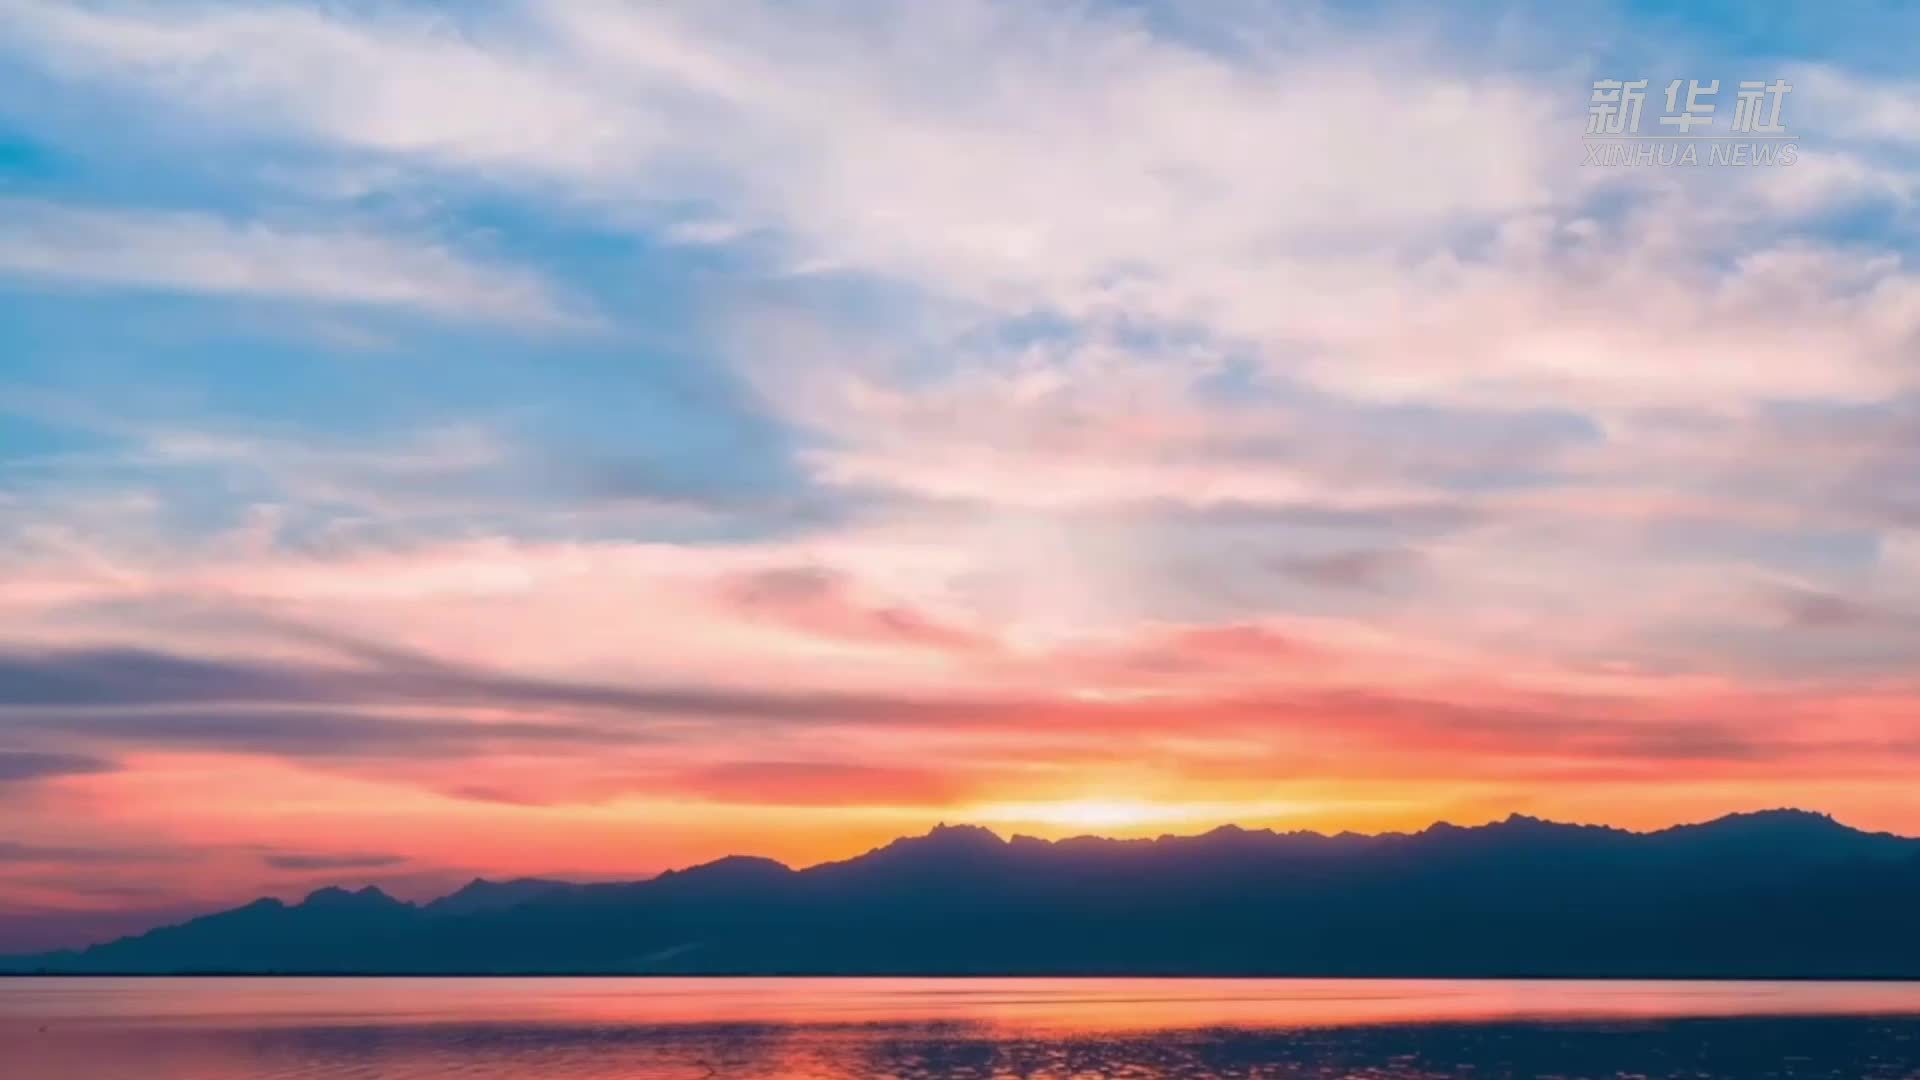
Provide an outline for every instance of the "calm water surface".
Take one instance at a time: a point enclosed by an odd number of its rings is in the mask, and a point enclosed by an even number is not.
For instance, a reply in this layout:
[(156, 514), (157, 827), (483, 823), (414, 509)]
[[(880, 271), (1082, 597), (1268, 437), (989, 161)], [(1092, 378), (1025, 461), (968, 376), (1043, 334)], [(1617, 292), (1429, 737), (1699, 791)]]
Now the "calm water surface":
[(1920, 1078), (1920, 984), (1288, 980), (1177, 980), (133, 979), (0, 979), (0, 1075), (15, 1080), (345, 1080), (349, 1078), (524, 1080), (967, 1078), (1182, 1080), (1235, 1077), (1413, 1080), (1417, 1078)]

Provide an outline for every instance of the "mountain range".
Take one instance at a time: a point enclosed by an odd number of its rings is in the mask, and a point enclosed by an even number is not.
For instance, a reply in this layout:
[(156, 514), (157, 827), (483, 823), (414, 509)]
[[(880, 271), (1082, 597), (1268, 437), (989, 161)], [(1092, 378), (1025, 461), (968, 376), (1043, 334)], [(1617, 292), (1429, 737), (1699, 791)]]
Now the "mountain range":
[(1438, 824), (1414, 834), (1357, 835), (1219, 828), (1201, 835), (1132, 840), (1003, 838), (978, 826), (942, 826), (850, 859), (797, 870), (767, 859), (736, 856), (635, 882), (578, 884), (552, 880), (476, 881), (440, 899), (414, 905), (375, 889), (324, 888), (291, 905), (272, 898), (80, 950), (0, 960), (0, 971), (55, 973), (676, 974), (1735, 977), (1920, 978), (1920, 840), (1853, 829), (1818, 813), (1776, 809), (1644, 833), (1515, 817), (1479, 827)]

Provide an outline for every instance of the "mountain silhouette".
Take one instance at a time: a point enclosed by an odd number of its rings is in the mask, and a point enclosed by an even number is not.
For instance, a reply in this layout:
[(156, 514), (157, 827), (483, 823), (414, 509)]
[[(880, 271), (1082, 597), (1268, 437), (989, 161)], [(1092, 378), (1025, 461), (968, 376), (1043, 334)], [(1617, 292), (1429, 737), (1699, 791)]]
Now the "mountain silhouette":
[(572, 887), (569, 883), (547, 879), (529, 878), (500, 882), (477, 878), (458, 890), (428, 903), (424, 910), (434, 914), (458, 915), (509, 908), (538, 897)]
[(269, 899), (90, 948), (1, 961), (6, 970), (57, 973), (221, 973), (1076, 974), (1369, 976), (1920, 977), (1920, 840), (1855, 830), (1817, 813), (1775, 809), (1645, 833), (1520, 817), (1471, 828), (1441, 823), (1413, 834), (1358, 835), (1219, 828), (1204, 834), (1141, 839), (1001, 837), (978, 826), (943, 826), (846, 860), (795, 870), (770, 860), (736, 856), (634, 882), (476, 881), (443, 898), (416, 906), (374, 889), (322, 889), (291, 905)]

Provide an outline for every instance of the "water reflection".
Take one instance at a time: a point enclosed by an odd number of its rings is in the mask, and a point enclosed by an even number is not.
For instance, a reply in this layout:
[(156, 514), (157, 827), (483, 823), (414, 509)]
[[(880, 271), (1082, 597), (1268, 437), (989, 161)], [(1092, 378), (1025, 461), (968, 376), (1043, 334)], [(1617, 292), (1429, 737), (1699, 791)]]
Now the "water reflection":
[(341, 1080), (345, 1078), (602, 1080), (715, 1077), (796, 1080), (903, 1078), (1198, 1080), (1202, 1078), (1717, 1078), (1920, 1078), (1920, 987), (1901, 984), (1526, 983), (1516, 982), (1029, 980), (17, 980), (0, 982), (0, 1073), (32, 1080), (89, 1080), (128, 1077), (192, 1080)]

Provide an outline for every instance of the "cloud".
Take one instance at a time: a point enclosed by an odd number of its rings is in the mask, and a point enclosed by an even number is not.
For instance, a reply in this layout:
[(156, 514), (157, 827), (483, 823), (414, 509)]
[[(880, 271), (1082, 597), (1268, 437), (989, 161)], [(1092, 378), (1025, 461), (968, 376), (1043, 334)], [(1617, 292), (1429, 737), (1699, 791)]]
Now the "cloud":
[[(530, 678), (430, 662), (371, 667), (324, 666), (266, 660), (184, 657), (139, 648), (0, 653), (0, 706), (52, 706), (75, 707), (366, 703), (512, 705), (668, 713), (686, 711), (746, 716), (762, 712), (814, 715), (832, 714), (837, 705), (832, 697), (765, 692), (638, 687), (614, 683)], [(134, 713), (104, 724), (138, 728), (150, 723), (155, 730), (219, 729), (230, 726), (268, 731), (324, 726), (326, 718), (264, 715), (224, 717), (206, 713)], [(505, 733), (531, 734), (543, 729), (507, 727)], [(422, 724), (417, 731), (434, 732), (434, 725)], [(337, 722), (350, 726), (355, 720), (342, 716)]]
[(53, 778), (99, 774), (113, 771), (118, 766), (110, 760), (81, 754), (8, 749), (0, 749), (0, 784), (26, 783)]
[(38, 844), (0, 840), (0, 863), (119, 863), (140, 857), (139, 853), (110, 849)]
[(358, 24), (297, 3), (265, 8), (202, 4), (165, 11), (127, 6), (92, 8), (33, 0), (7, 0), (19, 33), (14, 47), (39, 49), (39, 62), (68, 77), (124, 81), (260, 133), (316, 135), (357, 145), (478, 164), (511, 164), (522, 159), (549, 159), (589, 168), (603, 150), (605, 125), (594, 101), (566, 86), (563, 71), (542, 72), (493, 53), (428, 13), (375, 16)]
[(579, 321), (548, 284), (529, 271), (473, 261), (438, 243), (358, 231), (231, 221), (206, 214), (73, 206), (41, 200), (0, 198), (0, 275), (87, 286), (265, 298), (409, 309), (440, 316), (495, 322), (556, 325)]
[(903, 767), (850, 762), (778, 761), (737, 760), (681, 772), (669, 782), (687, 793), (717, 802), (765, 806), (843, 806), (850, 792), (858, 791), (864, 804), (926, 806), (953, 802), (982, 781), (979, 777), (970, 782), (950, 769)]
[[(1913, 275), (1897, 264), (1780, 242), (1779, 227), (1754, 231), (1755, 211), (1814, 213), (1857, 197), (1859, 185), (1804, 184), (1806, 175), (1888, 168), (1845, 146), (1809, 148), (1809, 168), (1763, 186), (1733, 170), (1700, 170), (1699, 178), (1582, 168), (1539, 132), (1579, 129), (1581, 98), (1537, 73), (1505, 73), (1412, 34), (1381, 40), (1327, 19), (1318, 32), (1269, 32), (1239, 49), (1208, 49), (1116, 9), (1036, 7), (959, 0), (871, 16), (840, 8), (751, 4), (725, 14), (594, 2), (442, 18), (297, 7), (82, 8), (16, 1), (21, 44), (62, 78), (122, 86), (229, 129), (278, 132), (340, 151), (560, 185), (593, 204), (692, 209), (611, 213), (616, 224), (714, 243), (736, 235), (769, 236), (787, 269), (835, 268), (902, 281), (991, 319), (1047, 312), (1097, 335), (1150, 324), (1262, 350), (1268, 363), (1339, 394), (1373, 398), (1543, 404), (1579, 395), (1604, 408), (1798, 395), (1861, 399), (1907, 382), (1894, 357), (1915, 330)], [(1899, 93), (1879, 86), (1861, 92), (1884, 105)]]
[(857, 644), (863, 642), (947, 651), (968, 651), (994, 648), (994, 642), (986, 635), (942, 622), (905, 606), (868, 602), (857, 595), (857, 587), (847, 576), (817, 567), (802, 566), (756, 571), (722, 583), (723, 601), (737, 607), (745, 619), (770, 620), (800, 633)]
[(1810, 123), (1827, 130), (1836, 129), (1854, 137), (1898, 143), (1920, 143), (1920, 82), (1909, 80), (1882, 80), (1859, 76), (1831, 63), (1803, 63), (1794, 65), (1790, 73), (1795, 107), (1813, 109)]
[(264, 855), (261, 860), (269, 867), (282, 870), (311, 871), (371, 869), (384, 869), (404, 864), (410, 861), (407, 856), (382, 853), (295, 853), (281, 852)]
[(1254, 694), (1297, 681), (1302, 673), (1313, 666), (1334, 662), (1330, 651), (1313, 642), (1310, 629), (1296, 631), (1248, 623), (1159, 628), (1139, 633), (1122, 642), (1095, 644), (1047, 660), (1104, 684), (1157, 686), (1163, 689), (1217, 686), (1224, 679), (1229, 686), (1256, 687)]
[(1773, 590), (1772, 598), (1779, 606), (1783, 618), (1790, 626), (1811, 630), (1868, 627), (1894, 628), (1904, 621), (1899, 616), (1848, 598), (1830, 593), (1787, 586)]
[(49, 736), (141, 749), (192, 749), (235, 754), (266, 754), (311, 759), (446, 759), (472, 757), (517, 747), (559, 749), (571, 747), (633, 745), (644, 740), (644, 732), (611, 730), (581, 723), (436, 719), (341, 709), (331, 711), (293, 707), (240, 707), (208, 705), (191, 711), (147, 708), (129, 712), (19, 711), (0, 717), (0, 725)]
[(1420, 565), (1420, 556), (1412, 551), (1385, 549), (1355, 549), (1278, 560), (1276, 565), (1282, 572), (1311, 584), (1329, 588), (1348, 589), (1377, 592), (1387, 589), (1403, 574), (1417, 571)]
[[(1089, 750), (1106, 740), (1174, 733), (1193, 723), (1212, 734), (1282, 733), (1296, 745), (1320, 743), (1388, 755), (1414, 748), (1523, 757), (1562, 755), (1570, 745), (1595, 758), (1670, 757), (1673, 731), (1713, 732), (1712, 739), (1689, 736), (1687, 746), (1768, 744), (1764, 726), (1739, 736), (1734, 728), (1696, 715), (1702, 708), (1772, 712), (1776, 723), (1798, 723), (1797, 703), (1790, 697), (1693, 701), (1656, 681), (1635, 691), (1583, 696), (1567, 690), (1528, 691), (1492, 682), (1450, 687), (1410, 685), (1402, 693), (1298, 677), (1339, 668), (1338, 658), (1316, 655), (1293, 639), (1256, 627), (1208, 628), (1162, 635), (1160, 660), (1133, 664), (1136, 673), (1209, 676), (1195, 683), (1176, 679), (1156, 694), (1092, 696), (1033, 693), (894, 695), (872, 691), (831, 694), (672, 688), (522, 679), (467, 670), (353, 670), (232, 660), (192, 661), (153, 654), (85, 653), (8, 657), (0, 683), (13, 692), (0, 701), (0, 721), (15, 731), (109, 745), (131, 752), (172, 746), (317, 758), (389, 755), (425, 761), (518, 744), (577, 758), (656, 745), (682, 754), (731, 744), (750, 720), (762, 739), (788, 730), (990, 739), (1017, 732), (1062, 738)], [(372, 709), (400, 704), (529, 711), (545, 720), (425, 720), (407, 715), (314, 710), (315, 701)], [(1265, 676), (1225, 687), (1210, 676), (1224, 670)], [(732, 776), (720, 766), (685, 776)], [(1896, 693), (1886, 703), (1897, 708), (1908, 699)], [(266, 701), (275, 708), (233, 708)]]

